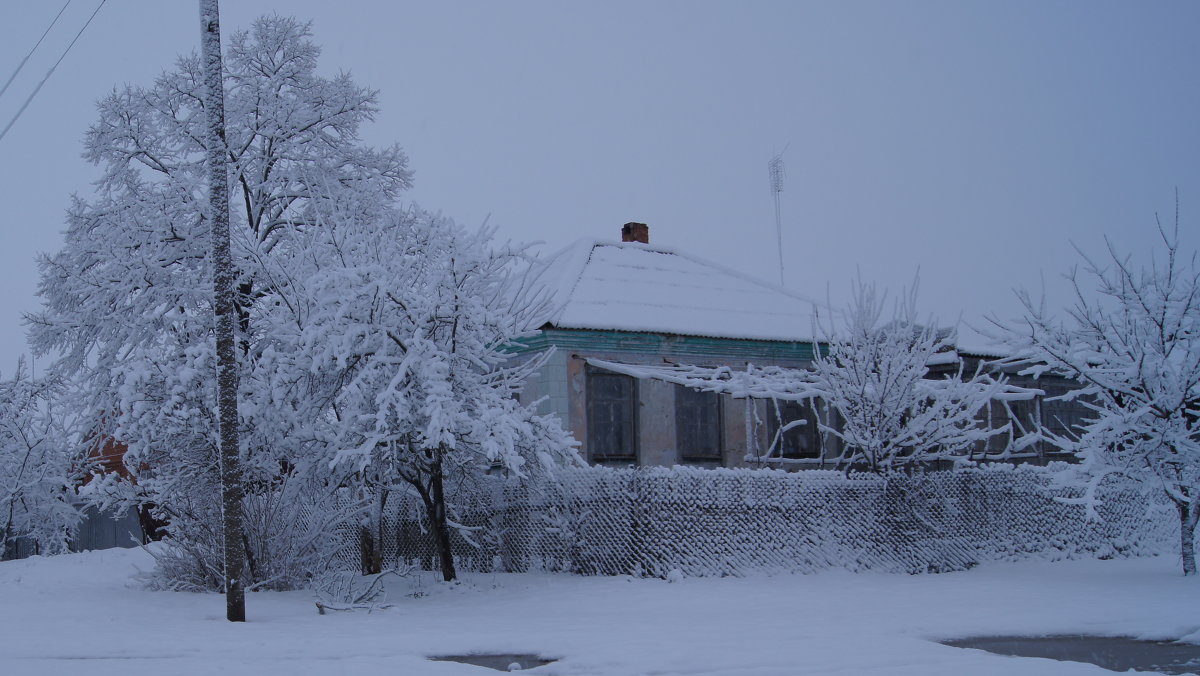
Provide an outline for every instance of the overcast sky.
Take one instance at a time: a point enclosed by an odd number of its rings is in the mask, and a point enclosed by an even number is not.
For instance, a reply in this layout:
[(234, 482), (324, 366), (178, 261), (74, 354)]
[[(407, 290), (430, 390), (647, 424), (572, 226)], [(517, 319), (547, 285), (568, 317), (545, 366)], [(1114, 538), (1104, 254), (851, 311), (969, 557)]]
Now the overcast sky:
[[(1061, 275), (1076, 258), (1071, 244), (1100, 253), (1105, 234), (1124, 252), (1149, 253), (1156, 213), (1171, 222), (1179, 189), (1185, 244), (1192, 249), (1200, 216), (1200, 5), (1195, 2), (626, 2), (360, 2), (227, 0), (221, 8), (225, 36), (266, 12), (287, 13), (312, 21), (325, 72), (351, 71), (359, 83), (380, 89), (381, 115), (364, 133), (371, 144), (401, 143), (417, 174), (410, 198), (471, 225), (489, 219), (503, 239), (543, 241), (552, 250), (581, 237), (616, 239), (624, 221), (648, 222), (653, 243), (683, 250), (777, 282), (776, 227), (766, 163), (786, 146), (782, 222), (787, 286), (812, 297), (844, 299), (856, 268), (868, 279), (897, 290), (921, 270), (921, 309), (944, 322), (1018, 313), (1012, 287), (1047, 288), (1051, 303), (1067, 300)], [(148, 84), (179, 55), (199, 48), (198, 10), (194, 1), (110, 0), (0, 145), (0, 280), (0, 374), (9, 375), (17, 355), (25, 351), (21, 313), (37, 308), (35, 254), (59, 249), (69, 194), (88, 192), (96, 171), (80, 158), (82, 132), (95, 120), (95, 101), (122, 83)], [(0, 102), (2, 129), (99, 2), (75, 0)], [(0, 82), (8, 77), (63, 4), (50, 0), (0, 5)]]

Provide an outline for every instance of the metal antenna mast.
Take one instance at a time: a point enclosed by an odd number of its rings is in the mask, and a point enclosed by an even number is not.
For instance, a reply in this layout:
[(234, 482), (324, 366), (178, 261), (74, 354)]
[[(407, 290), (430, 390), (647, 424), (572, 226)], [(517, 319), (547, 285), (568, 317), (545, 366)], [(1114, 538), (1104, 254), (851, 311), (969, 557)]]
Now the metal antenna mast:
[(773, 194), (777, 235), (777, 248), (779, 260), (780, 285), (785, 286), (784, 271), (784, 260), (782, 246), (782, 232), (780, 202), (780, 195), (783, 190), (783, 183), (786, 173), (782, 157), (788, 146), (773, 157), (768, 164), (771, 190)]

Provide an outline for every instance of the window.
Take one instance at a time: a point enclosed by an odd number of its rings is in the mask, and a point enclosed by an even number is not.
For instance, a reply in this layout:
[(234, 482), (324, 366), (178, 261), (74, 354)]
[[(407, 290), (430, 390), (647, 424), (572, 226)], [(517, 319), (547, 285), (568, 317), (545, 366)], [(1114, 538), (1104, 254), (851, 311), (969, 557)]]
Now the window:
[[(817, 459), (821, 457), (820, 435), (816, 414), (812, 405), (807, 402), (785, 401), (768, 401), (768, 427), (771, 443), (770, 456), (788, 459)], [(780, 435), (780, 430), (787, 425), (799, 421), (804, 421), (785, 430)]]
[(636, 396), (635, 379), (629, 376), (590, 368), (587, 373), (586, 397), (587, 417), (588, 451), (592, 462), (635, 462), (637, 457), (636, 436)]
[(721, 431), (721, 410), (719, 394), (712, 392), (706, 392), (677, 385), (675, 391), (676, 447), (683, 462), (720, 462), (722, 458)]

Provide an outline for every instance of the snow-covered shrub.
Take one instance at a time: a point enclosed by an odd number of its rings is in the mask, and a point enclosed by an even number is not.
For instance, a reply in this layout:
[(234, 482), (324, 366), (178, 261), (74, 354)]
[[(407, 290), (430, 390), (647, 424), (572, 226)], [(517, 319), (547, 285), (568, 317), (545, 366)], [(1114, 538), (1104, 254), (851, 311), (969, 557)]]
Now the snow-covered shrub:
[(81, 518), (74, 499), (74, 488), (85, 463), (73, 455), (61, 421), (50, 408), (54, 387), (51, 381), (32, 379), (21, 359), (11, 379), (0, 381), (0, 561), (16, 558), (21, 540), (33, 545), (32, 549), (44, 554), (65, 552), (70, 535)]
[(398, 568), (365, 575), (355, 571), (328, 571), (313, 578), (312, 586), (318, 610), (322, 615), (327, 610), (372, 610), (386, 608), (387, 589), (385, 584), (389, 578), (407, 576), (412, 572), (412, 568)]

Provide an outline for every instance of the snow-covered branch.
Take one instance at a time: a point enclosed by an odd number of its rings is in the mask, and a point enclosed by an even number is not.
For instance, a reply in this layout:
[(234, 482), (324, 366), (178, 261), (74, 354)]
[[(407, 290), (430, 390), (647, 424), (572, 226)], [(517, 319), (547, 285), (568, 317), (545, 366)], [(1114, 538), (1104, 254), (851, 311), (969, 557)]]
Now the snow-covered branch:
[(1003, 364), (1027, 374), (1058, 373), (1077, 379), (1085, 387), (1069, 396), (1077, 397), (1090, 412), (1090, 418), (1075, 435), (1060, 436), (1055, 441), (1075, 451), (1084, 460), (1079, 469), (1092, 485), (1114, 472), (1140, 478), (1174, 502), (1180, 513), (1182, 554), (1185, 574), (1196, 574), (1193, 531), (1200, 511), (1200, 273), (1193, 257), (1186, 257), (1180, 247), (1178, 213), (1173, 230), (1159, 225), (1162, 248), (1148, 266), (1140, 267), (1108, 243), (1106, 260), (1083, 256), (1083, 266), (1067, 274), (1075, 289), (1075, 302), (1064, 321), (1023, 291), (1020, 295), (1026, 314), (1020, 322), (995, 322), (1014, 352)]

